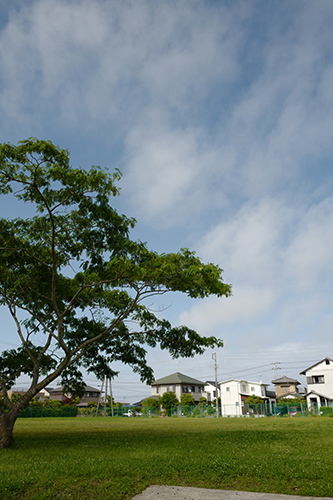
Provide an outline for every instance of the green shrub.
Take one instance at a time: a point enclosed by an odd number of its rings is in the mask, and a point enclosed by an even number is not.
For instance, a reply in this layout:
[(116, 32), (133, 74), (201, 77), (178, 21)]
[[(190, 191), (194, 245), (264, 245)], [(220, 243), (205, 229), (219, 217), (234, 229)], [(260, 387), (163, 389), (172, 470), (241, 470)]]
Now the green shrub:
[(320, 414), (322, 414), (324, 416), (332, 415), (333, 411), (333, 408), (332, 407), (322, 406), (320, 408)]

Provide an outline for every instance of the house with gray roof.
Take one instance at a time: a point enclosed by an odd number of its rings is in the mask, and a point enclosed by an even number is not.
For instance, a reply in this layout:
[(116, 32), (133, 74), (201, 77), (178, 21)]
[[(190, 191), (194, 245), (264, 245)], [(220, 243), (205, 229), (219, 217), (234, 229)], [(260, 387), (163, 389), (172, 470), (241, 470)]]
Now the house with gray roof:
[[(86, 385), (85, 387), (83, 396), (80, 399), (80, 406), (87, 406), (91, 402), (97, 402), (101, 391), (93, 387)], [(50, 399), (62, 401), (63, 403), (67, 404), (71, 403), (72, 399), (72, 393), (64, 391), (64, 387), (57, 387), (54, 389), (49, 389), (49, 397)]]
[(155, 397), (162, 396), (166, 392), (174, 392), (179, 401), (183, 393), (189, 393), (193, 395), (195, 401), (198, 401), (201, 396), (204, 389), (204, 382), (193, 378), (178, 372), (175, 373), (167, 376), (156, 380), (151, 386), (151, 396)]
[(298, 387), (301, 383), (295, 379), (285, 376), (281, 377), (272, 381), (275, 386), (276, 390), (276, 399), (278, 400), (284, 398), (295, 398), (300, 396)]

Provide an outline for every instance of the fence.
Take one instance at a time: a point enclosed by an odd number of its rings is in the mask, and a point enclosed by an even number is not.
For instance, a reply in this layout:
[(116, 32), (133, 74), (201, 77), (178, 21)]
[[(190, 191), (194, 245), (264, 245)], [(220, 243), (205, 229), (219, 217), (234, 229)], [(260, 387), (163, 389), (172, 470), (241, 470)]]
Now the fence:
[(75, 406), (62, 406), (56, 407), (48, 406), (50, 407), (40, 406), (36, 406), (30, 405), (32, 406), (28, 406), (21, 411), (19, 418), (33, 418), (56, 417), (76, 417), (78, 414), (78, 408)]
[[(333, 407), (318, 407), (315, 403), (308, 408), (305, 402), (297, 404), (293, 403), (269, 403), (253, 405), (223, 405), (219, 407), (219, 417), (282, 417), (289, 417), (318, 415), (323, 416), (333, 416)], [(148, 418), (167, 415), (168, 413), (172, 417), (195, 417), (199, 418), (210, 417), (216, 417), (216, 407), (207, 405), (181, 406), (181, 405), (171, 408), (170, 413), (154, 407), (144, 407), (140, 408), (128, 407), (113, 407), (113, 417), (135, 417)], [(29, 405), (18, 415), (21, 418), (56, 417), (71, 417), (96, 416), (96, 407), (79, 408), (75, 406), (40, 406)], [(99, 409), (98, 416), (112, 416), (111, 407), (103, 408)], [(4, 411), (8, 411), (4, 407)]]
[(175, 407), (171, 408), (170, 412), (170, 416), (175, 417), (216, 417), (216, 407), (208, 405), (180, 406)]

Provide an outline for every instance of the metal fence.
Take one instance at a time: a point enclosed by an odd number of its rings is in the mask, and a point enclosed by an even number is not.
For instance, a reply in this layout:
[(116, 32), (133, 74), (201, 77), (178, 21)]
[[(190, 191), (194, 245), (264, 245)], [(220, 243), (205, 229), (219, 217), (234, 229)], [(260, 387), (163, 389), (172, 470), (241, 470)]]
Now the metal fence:
[[(219, 406), (218, 415), (220, 417), (269, 417), (304, 417), (313, 415), (322, 416), (333, 416), (333, 407), (318, 407), (315, 403), (308, 407), (305, 401), (299, 404), (291, 403), (269, 403), (253, 405), (245, 404), (242, 406), (236, 404), (230, 405), (223, 405)], [(174, 417), (216, 417), (217, 413), (215, 406), (203, 405), (205, 406), (178, 406), (171, 409), (170, 415)]]
[[(305, 402), (296, 404), (294, 403), (269, 403), (253, 405), (223, 405), (219, 407), (218, 417), (305, 417), (313, 415), (322, 416), (333, 416), (333, 407), (319, 407), (315, 404), (308, 407)], [(140, 408), (128, 407), (120, 407), (114, 406), (112, 411), (110, 407), (105, 407), (99, 408), (98, 416), (150, 418), (168, 415), (172, 417), (193, 417), (200, 418), (209, 417), (213, 418), (217, 416), (216, 406), (205, 405), (183, 406), (180, 405), (172, 408), (168, 411), (154, 407), (145, 407)], [(28, 405), (18, 416), (21, 418), (56, 417), (73, 417), (96, 416), (96, 407), (90, 407), (82, 408), (74, 406), (40, 406)], [(4, 407), (4, 411), (8, 411)]]
[(48, 406), (50, 407), (40, 406), (36, 406), (30, 405), (32, 406), (28, 406), (21, 411), (19, 418), (33, 418), (56, 417), (76, 417), (78, 414), (78, 408), (75, 406), (62, 406), (56, 407)]

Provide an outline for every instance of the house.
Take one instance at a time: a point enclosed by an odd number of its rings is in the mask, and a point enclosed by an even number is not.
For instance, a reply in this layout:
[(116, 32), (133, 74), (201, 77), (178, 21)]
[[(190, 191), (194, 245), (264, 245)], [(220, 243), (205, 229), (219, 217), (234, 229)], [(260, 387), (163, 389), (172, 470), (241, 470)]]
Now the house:
[[(93, 402), (97, 403), (101, 391), (100, 390), (87, 385), (85, 386), (84, 395), (80, 399), (80, 406), (88, 406), (88, 403)], [(69, 391), (64, 394), (64, 387), (58, 387), (54, 389), (49, 389), (48, 394), (49, 392), (49, 398), (54, 400), (58, 400), (63, 402), (66, 404), (70, 404), (72, 400), (72, 393)]]
[(254, 395), (260, 397), (269, 404), (276, 401), (271, 392), (267, 391), (268, 384), (265, 384), (261, 382), (253, 382), (237, 379), (231, 379), (220, 383), (221, 399), (221, 410), (222, 416), (239, 416), (248, 414), (249, 410), (246, 400), (248, 397)]
[(44, 387), (37, 395), (37, 397), (42, 401), (44, 401), (46, 397), (47, 398), (51, 399), (50, 395), (50, 391), (54, 390), (55, 389), (48, 387)]
[(295, 379), (290, 378), (284, 375), (284, 376), (274, 380), (271, 382), (275, 385), (276, 391), (276, 397), (277, 401), (283, 398), (288, 398), (292, 399), (300, 396), (298, 387), (301, 383)]
[(218, 399), (221, 396), (219, 382), (217, 385), (217, 392), (216, 389), (216, 385), (215, 381), (206, 381), (204, 385), (204, 391), (202, 394), (207, 400), (208, 403), (211, 403), (215, 398), (216, 400), (216, 391)]
[(27, 392), (26, 388), (13, 388), (12, 390), (8, 390), (7, 393), (9, 399), (13, 396), (21, 396)]
[(125, 406), (127, 407), (132, 405), (127, 401), (125, 400), (114, 400), (114, 404), (116, 405), (120, 405), (125, 407)]
[(198, 401), (201, 396), (204, 389), (204, 382), (193, 378), (178, 372), (170, 375), (159, 379), (154, 382), (151, 386), (151, 396), (155, 397), (158, 396), (162, 396), (166, 392), (174, 392), (179, 401), (183, 393), (189, 393), (193, 395), (195, 401)]
[(306, 399), (309, 408), (315, 404), (319, 408), (322, 406), (329, 406), (333, 407), (333, 360), (327, 357), (299, 373), (306, 376), (307, 388)]

